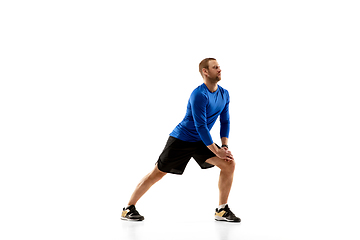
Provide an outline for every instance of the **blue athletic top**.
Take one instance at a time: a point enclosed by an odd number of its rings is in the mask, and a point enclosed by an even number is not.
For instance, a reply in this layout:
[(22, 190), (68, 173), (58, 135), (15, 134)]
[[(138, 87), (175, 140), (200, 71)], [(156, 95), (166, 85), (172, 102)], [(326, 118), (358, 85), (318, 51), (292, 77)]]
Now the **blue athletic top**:
[(228, 137), (230, 128), (229, 109), (229, 94), (227, 90), (218, 85), (217, 91), (213, 92), (210, 91), (205, 84), (202, 84), (193, 91), (188, 102), (185, 118), (179, 123), (171, 133), (170, 136), (177, 138), (184, 141), (191, 142), (203, 141), (206, 146), (213, 144), (213, 141), (210, 132), (219, 115), (220, 115), (220, 137)]

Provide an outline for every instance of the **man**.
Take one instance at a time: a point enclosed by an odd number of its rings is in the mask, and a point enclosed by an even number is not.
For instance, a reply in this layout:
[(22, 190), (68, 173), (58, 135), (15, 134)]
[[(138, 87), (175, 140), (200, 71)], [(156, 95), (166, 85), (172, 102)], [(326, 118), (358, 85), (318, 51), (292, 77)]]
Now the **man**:
[[(150, 188), (154, 184), (168, 173), (177, 174), (183, 174), (189, 160), (193, 157), (202, 169), (204, 169), (216, 166), (220, 168), (219, 186), (219, 206), (215, 211), (215, 220), (222, 221), (240, 222), (241, 220), (232, 213), (227, 204), (228, 198), (233, 180), (233, 176), (235, 168), (235, 162), (232, 154), (228, 149), (228, 139), (230, 126), (229, 113), (229, 92), (217, 84), (221, 79), (221, 69), (216, 59), (212, 58), (206, 58), (200, 62), (199, 67), (200, 74), (203, 76), (204, 83), (195, 89), (192, 93), (188, 102), (186, 115), (180, 124), (177, 125), (170, 135), (165, 147), (158, 160), (153, 170), (143, 178), (137, 186), (128, 203), (128, 207), (124, 208), (122, 214), (121, 219), (143, 221), (144, 217), (140, 215), (135, 206), (138, 201)], [(221, 149), (213, 142), (210, 131), (219, 115), (220, 117), (220, 133), (222, 144)]]

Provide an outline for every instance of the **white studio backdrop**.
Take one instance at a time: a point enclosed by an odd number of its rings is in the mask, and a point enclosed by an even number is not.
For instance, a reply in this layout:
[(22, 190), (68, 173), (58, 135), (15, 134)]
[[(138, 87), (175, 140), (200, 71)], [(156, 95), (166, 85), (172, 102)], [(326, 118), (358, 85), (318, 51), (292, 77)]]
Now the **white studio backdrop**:
[[(264, 228), (272, 236), (292, 235), (292, 239), (346, 238), (359, 239), (360, 235), (355, 229), (359, 224), (359, 167), (360, 153), (359, 72), (360, 60), (359, 5), (356, 1), (82, 1), (1, 1), (0, 6), (1, 49), (0, 124), (1, 234), (1, 239), (18, 239), (33, 235), (40, 239), (80, 239), (120, 239), (119, 220), (121, 209), (127, 202), (138, 181), (152, 169), (167, 140), (169, 134), (185, 115), (187, 101), (193, 89), (202, 83), (197, 64), (205, 57), (216, 57), (222, 69), (221, 86), (229, 90), (231, 97), (231, 128), (229, 144), (237, 162), (237, 169), (229, 204), (243, 220)], [(217, 204), (218, 169), (202, 171), (191, 161), (183, 176), (167, 176), (150, 190), (139, 203), (140, 212), (150, 219), (158, 217), (154, 209), (164, 208), (186, 221), (184, 210), (196, 205), (198, 213), (210, 219)], [(218, 122), (211, 133), (214, 139), (220, 144)]]

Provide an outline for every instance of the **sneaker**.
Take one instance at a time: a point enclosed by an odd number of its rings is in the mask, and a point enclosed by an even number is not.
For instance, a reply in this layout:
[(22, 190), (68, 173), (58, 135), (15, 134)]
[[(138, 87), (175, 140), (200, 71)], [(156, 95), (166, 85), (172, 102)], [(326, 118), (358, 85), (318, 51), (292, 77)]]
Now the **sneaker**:
[(237, 222), (241, 222), (241, 219), (235, 216), (235, 215), (230, 209), (227, 204), (225, 207), (226, 208), (217, 209), (216, 207), (215, 214), (215, 220), (220, 221)]
[(128, 207), (123, 209), (121, 216), (122, 221), (123, 220), (140, 221), (144, 220), (144, 217), (140, 215), (138, 211), (136, 209), (134, 205), (132, 205)]

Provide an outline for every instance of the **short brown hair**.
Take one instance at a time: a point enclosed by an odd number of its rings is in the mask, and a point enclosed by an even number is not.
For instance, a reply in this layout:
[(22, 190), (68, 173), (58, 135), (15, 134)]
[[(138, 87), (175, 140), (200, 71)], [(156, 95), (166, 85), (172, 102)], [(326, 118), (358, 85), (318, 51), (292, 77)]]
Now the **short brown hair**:
[(209, 61), (213, 60), (217, 60), (214, 58), (206, 58), (202, 60), (199, 65), (199, 71), (202, 77), (204, 77), (202, 71), (203, 68), (209, 69)]

